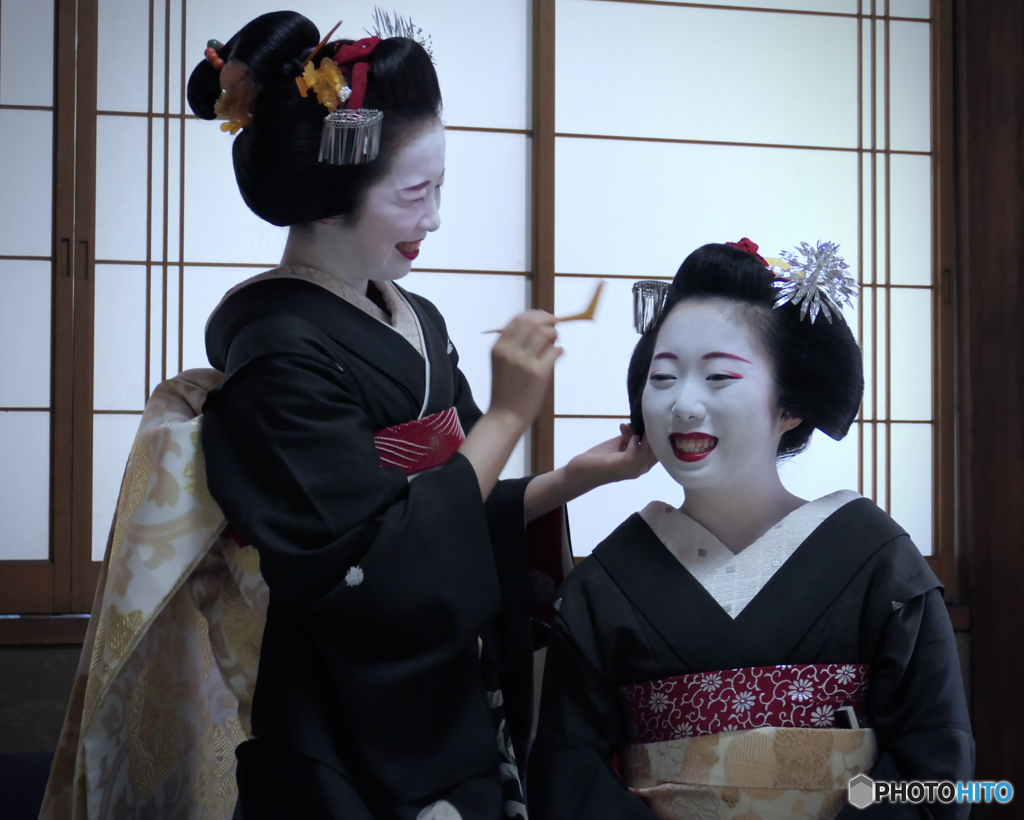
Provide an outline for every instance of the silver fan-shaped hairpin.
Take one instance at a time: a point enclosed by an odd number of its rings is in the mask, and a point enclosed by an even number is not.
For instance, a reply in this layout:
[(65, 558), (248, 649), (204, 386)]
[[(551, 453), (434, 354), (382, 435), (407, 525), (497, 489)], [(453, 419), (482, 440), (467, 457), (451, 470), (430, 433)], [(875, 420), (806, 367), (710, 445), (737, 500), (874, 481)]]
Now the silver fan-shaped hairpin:
[(634, 283), (632, 287), (634, 315), (634, 327), (637, 333), (643, 334), (655, 324), (664, 306), (671, 282), (662, 280), (642, 280)]
[(425, 35), (422, 28), (415, 25), (411, 19), (394, 12), (390, 15), (379, 7), (375, 7), (373, 18), (374, 22), (373, 31), (365, 30), (370, 34), (385, 39), (397, 37), (403, 37), (411, 39), (419, 43), (433, 60), (432, 39), (429, 35)]
[(809, 316), (813, 324), (820, 311), (831, 324), (833, 311), (839, 317), (842, 313), (842, 304), (852, 305), (852, 298), (858, 295), (859, 284), (847, 271), (849, 267), (843, 258), (837, 255), (838, 245), (832, 242), (819, 242), (814, 247), (804, 241), (797, 247), (798, 255), (784, 250), (779, 254), (786, 267), (774, 264), (771, 268), (776, 277), (774, 285), (780, 292), (774, 304), (775, 309), (790, 302), (800, 307), (800, 319)]

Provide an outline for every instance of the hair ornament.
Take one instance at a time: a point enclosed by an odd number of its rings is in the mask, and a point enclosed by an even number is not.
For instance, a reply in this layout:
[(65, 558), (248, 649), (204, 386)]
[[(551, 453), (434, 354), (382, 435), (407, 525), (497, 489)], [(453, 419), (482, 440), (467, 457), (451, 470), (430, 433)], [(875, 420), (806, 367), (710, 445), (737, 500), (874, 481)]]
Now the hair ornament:
[(311, 61), (306, 62), (303, 70), (303, 74), (295, 79), (302, 97), (307, 97), (310, 90), (314, 92), (319, 102), (328, 108), (329, 112), (333, 113), (351, 97), (352, 90), (346, 83), (340, 68), (330, 57), (324, 57), (321, 61), (319, 68), (314, 68)]
[(220, 52), (223, 48), (223, 44), (214, 39), (208, 41), (204, 54), (208, 62), (210, 62), (214, 69), (218, 70), (222, 69), (225, 63), (223, 59), (219, 56)]
[(758, 252), (759, 248), (758, 244), (745, 237), (736, 242), (726, 242), (725, 245), (739, 249), (753, 256), (765, 267), (769, 267), (769, 263)]
[(671, 282), (663, 280), (639, 280), (632, 285), (634, 321), (634, 329), (642, 335), (648, 331), (656, 322), (664, 307)]
[(823, 242), (819, 240), (814, 247), (803, 241), (797, 248), (798, 254), (785, 251), (780, 252), (781, 260), (769, 260), (777, 264), (770, 267), (776, 278), (773, 284), (780, 291), (773, 308), (778, 308), (789, 302), (800, 306), (800, 319), (809, 316), (813, 324), (820, 311), (831, 324), (833, 310), (838, 317), (842, 312), (842, 304), (852, 305), (852, 298), (857, 295), (859, 284), (847, 271), (849, 267), (843, 258), (837, 255), (838, 245), (832, 242)]
[(216, 118), (226, 120), (220, 127), (222, 131), (229, 132), (234, 136), (241, 128), (248, 127), (252, 122), (255, 103), (259, 88), (247, 73), (242, 79), (229, 88), (223, 89), (214, 107)]
[(382, 39), (401, 37), (411, 39), (419, 43), (433, 60), (432, 39), (429, 35), (425, 35), (422, 28), (417, 26), (408, 18), (393, 12), (393, 17), (379, 7), (375, 7), (373, 18), (374, 22), (373, 31), (365, 30), (370, 34), (374, 35)]

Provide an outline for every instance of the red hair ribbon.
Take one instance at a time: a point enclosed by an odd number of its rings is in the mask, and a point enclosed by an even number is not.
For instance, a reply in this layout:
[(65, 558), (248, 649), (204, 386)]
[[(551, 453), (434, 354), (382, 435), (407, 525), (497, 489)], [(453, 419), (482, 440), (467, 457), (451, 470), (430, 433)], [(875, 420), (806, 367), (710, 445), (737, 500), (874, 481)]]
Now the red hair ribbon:
[(765, 267), (769, 267), (768, 262), (761, 256), (758, 253), (759, 246), (748, 238), (744, 237), (738, 242), (729, 242), (723, 243), (728, 246), (737, 248), (753, 256)]
[(339, 46), (333, 60), (342, 70), (350, 75), (349, 84), (352, 92), (344, 107), (351, 110), (362, 108), (366, 89), (369, 66), (368, 60), (374, 49), (380, 41), (380, 37), (375, 36), (359, 40), (352, 44)]

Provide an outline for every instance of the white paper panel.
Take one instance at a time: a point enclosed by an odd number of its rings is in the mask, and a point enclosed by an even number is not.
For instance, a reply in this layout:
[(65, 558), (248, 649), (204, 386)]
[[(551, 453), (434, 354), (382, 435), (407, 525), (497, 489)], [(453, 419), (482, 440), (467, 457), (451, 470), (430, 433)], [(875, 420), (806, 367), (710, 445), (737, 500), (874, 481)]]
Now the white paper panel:
[[(875, 106), (875, 130), (874, 145), (881, 148), (887, 147), (887, 138), (886, 125), (887, 121), (886, 102), (886, 88), (887, 76), (885, 42), (886, 44), (886, 23), (880, 19), (875, 22), (874, 30), (875, 68), (874, 102)], [(865, 88), (864, 105), (870, 106), (871, 85), (867, 84)], [(870, 21), (865, 21), (866, 29), (871, 27)], [(868, 59), (870, 65), (870, 53)]]
[(872, 29), (869, 22), (865, 22), (862, 29), (861, 54), (862, 109), (861, 130), (862, 147), (869, 148), (873, 145), (873, 139), (875, 124), (872, 116), (871, 97), (872, 81), (871, 64), (872, 44), (871, 33)]
[[(136, 0), (98, 0), (97, 110), (148, 112), (148, 68), (150, 64), (149, 45), (149, 3)], [(162, 2), (156, 0), (157, 14), (162, 14)], [(162, 67), (164, 58), (161, 52), (155, 61)]]
[[(616, 527), (630, 515), (654, 500), (660, 500), (675, 506), (682, 505), (683, 490), (660, 465), (656, 464), (652, 470), (640, 478), (607, 485), (600, 487), (568, 504), (573, 554), (578, 556), (587, 555)], [(561, 466), (574, 456), (605, 440), (618, 436), (620, 420), (612, 419), (555, 419), (555, 465)]]
[(117, 504), (122, 477), (141, 418), (141, 414), (117, 415), (94, 415), (93, 442), (92, 558), (99, 561), (103, 558), (110, 527)]
[[(857, 147), (857, 25), (855, 19), (578, 0), (559, 0), (557, 7), (556, 129), (560, 132), (765, 143)], [(632, 56), (609, 60), (610, 50)]]
[(208, 318), (226, 292), (239, 283), (263, 271), (254, 268), (218, 267), (186, 267), (184, 278), (183, 319), (183, 347), (184, 357), (182, 369), (210, 367), (205, 348), (205, 329)]
[(179, 268), (168, 269), (166, 298), (168, 322), (164, 330), (163, 342), (165, 346), (166, 376), (170, 377), (181, 371), (180, 361), (179, 342), (182, 338), (182, 328), (180, 322), (180, 292), (181, 286)]
[(185, 258), (186, 262), (257, 263), (273, 267), (280, 260), (287, 236), (287, 229), (274, 226), (258, 218), (242, 201), (235, 179), (231, 156), (232, 139), (228, 133), (221, 132), (216, 122), (189, 119), (186, 123), (185, 214)]
[[(168, 215), (166, 250), (167, 261), (178, 262), (181, 257), (181, 231), (182, 227), (181, 196), (182, 165), (181, 150), (182, 133), (180, 122), (172, 122), (167, 136), (168, 152), (169, 181), (166, 208)], [(154, 236), (160, 236), (160, 253), (164, 252), (162, 233), (163, 224), (154, 222)], [(227, 198), (231, 197), (238, 188), (228, 188)], [(159, 208), (154, 210), (162, 214), (164, 206), (162, 201)]]
[(932, 416), (932, 352), (933, 348), (932, 329), (932, 291), (919, 289), (908, 290), (895, 288), (891, 292), (892, 311), (891, 340), (892, 395), (891, 404), (892, 418), (896, 420), (930, 420)]
[(930, 28), (930, 24), (894, 21), (890, 25), (890, 145), (893, 150), (929, 151), (931, 144)]
[(0, 260), (0, 407), (50, 407), (51, 340), (51, 262)]
[(872, 484), (865, 478), (865, 495), (869, 495), (879, 506), (888, 511), (886, 489), (890, 477), (887, 464), (891, 463), (890, 453), (886, 450), (887, 443), (891, 444), (888, 432), (891, 426), (877, 424), (875, 430), (875, 442), (874, 461), (876, 473), (872, 480), (877, 482), (875, 491), (871, 490)]
[(48, 106), (53, 105), (54, 35), (54, 3), (35, 0), (4, 0), (0, 5), (0, 104)]
[[(875, 358), (876, 341), (875, 332), (877, 318), (874, 306), (875, 302), (875, 288), (862, 288), (857, 299), (858, 310), (863, 318), (863, 327), (862, 334), (858, 340), (861, 348), (864, 368), (864, 394), (862, 404), (862, 411), (864, 418), (873, 418), (875, 397), (874, 386)], [(879, 414), (884, 417), (884, 404), (879, 410)]]
[(858, 427), (855, 423), (845, 438), (837, 442), (819, 431), (814, 432), (807, 450), (781, 464), (779, 472), (785, 488), (798, 496), (810, 501), (839, 490), (858, 490), (860, 438)]
[(563, 273), (612, 273), (642, 276), (672, 276), (687, 253), (710, 241), (735, 241), (746, 235), (759, 244), (764, 254), (771, 256), (802, 241), (829, 239), (838, 243), (850, 267), (857, 267), (857, 154), (849, 152), (683, 145), (561, 138), (556, 143), (556, 271)]
[(856, 489), (865, 497), (869, 497), (878, 502), (873, 494), (873, 477), (875, 446), (875, 426), (866, 423), (861, 425), (861, 456), (863, 464), (862, 477), (862, 485)]
[(888, 0), (888, 9), (890, 16), (897, 17), (906, 17), (930, 19), (930, 0)]
[(892, 466), (891, 470), (892, 490), (890, 515), (906, 530), (923, 554), (929, 555), (933, 554), (932, 500), (933, 496), (932, 435), (932, 426), (920, 424), (893, 424), (891, 429), (892, 441)]
[(872, 169), (875, 164), (874, 155), (867, 153), (861, 156), (860, 163), (862, 176), (863, 224), (863, 264), (861, 268), (861, 284), (870, 284), (876, 281), (875, 263), (871, 253), (874, 230), (874, 214), (872, 208)]
[[(95, 258), (101, 260), (146, 261), (147, 177), (148, 127), (146, 118), (101, 115), (97, 119), (96, 197), (96, 237)], [(157, 233), (154, 237), (154, 248), (156, 244)], [(154, 167), (154, 177), (158, 173)]]
[(50, 414), (46, 412), (0, 412), (0, 461), (5, 467), (0, 473), (0, 519), (3, 523), (3, 533), (0, 539), (0, 560), (47, 560), (49, 556), (50, 478)]
[[(207, 40), (216, 35), (209, 35), (199, 44), (200, 48), (197, 53), (190, 41), (185, 40), (181, 22), (182, 12), (182, 0), (170, 0), (171, 18), (170, 62), (169, 71), (169, 109), (171, 113), (181, 113), (192, 114), (187, 104), (182, 98), (182, 50), (184, 46), (185, 54), (184, 80), (186, 84), (192, 69), (199, 59), (203, 59)], [(154, 109), (160, 112), (164, 110), (163, 99), (154, 103)], [(187, 15), (193, 14), (197, 4), (188, 2)], [(157, 7), (161, 8), (161, 3), (157, 1)]]
[(162, 284), (165, 271), (161, 268), (152, 267), (149, 273), (150, 283), (150, 322), (149, 326), (150, 340), (150, 372), (147, 396), (152, 393), (153, 389), (165, 378), (163, 360), (163, 349), (162, 342), (163, 334), (162, 327), (164, 312), (164, 305)]
[[(398, 10), (432, 37), (434, 57), (445, 105), (444, 120), (451, 125), (522, 129), (530, 129), (532, 79), (530, 45), (532, 21), (530, 0), (445, 0), (405, 0)], [(242, 4), (237, 2), (189, 4), (187, 19), (187, 52), (194, 60), (186, 65), (186, 76), (202, 57), (207, 40), (214, 37), (225, 43), (238, 29), (260, 14), (281, 9), (280, 3), (263, 0)], [(365, 29), (371, 27), (374, 0), (355, 0), (341, 6), (328, 0), (308, 0), (298, 9), (318, 26), (322, 36), (343, 16), (345, 21), (335, 36), (356, 39), (367, 36)]]
[[(877, 156), (874, 164), (875, 186), (876, 198), (874, 216), (875, 224), (874, 243), (875, 255), (875, 268), (874, 281), (878, 283), (887, 283), (892, 272), (887, 268), (887, 257), (886, 253), (887, 241), (886, 222), (888, 209), (886, 201), (886, 186), (887, 170), (886, 165), (881, 156)], [(869, 247), (865, 246), (865, 255), (869, 255), (871, 251)], [(870, 218), (865, 213), (865, 219)]]
[(890, 155), (891, 261), (890, 280), (892, 284), (932, 285), (932, 216), (931, 157), (914, 155)]
[(436, 233), (430, 235), (423, 244), (418, 264), (425, 268), (515, 271), (528, 271), (531, 261), (530, 213), (531, 139), (520, 135), (449, 131), (446, 135), (446, 169), (441, 208), (442, 225)]
[(142, 266), (114, 265), (96, 265), (95, 272), (94, 397), (94, 410), (140, 410), (144, 408), (145, 394), (146, 269)]
[[(631, 288), (634, 280), (610, 279), (606, 283), (595, 319), (558, 325), (559, 343), (566, 351), (557, 365), (555, 387), (555, 414), (586, 415), (629, 415), (628, 399), (625, 385), (628, 361), (639, 338), (632, 326), (632, 301)], [(556, 276), (555, 299), (555, 315), (569, 315), (582, 311), (588, 304), (598, 279)]]
[(52, 251), (53, 149), (53, 115), (50, 111), (0, 110), (0, 190), (10, 197), (10, 192), (17, 192), (16, 197), (4, 210), (0, 225), (0, 255), (50, 256)]
[(864, 339), (862, 343), (862, 351), (864, 362), (865, 394), (863, 406), (864, 418), (886, 419), (886, 345), (885, 330), (887, 299), (884, 289), (866, 288), (860, 293), (861, 309), (864, 313)]

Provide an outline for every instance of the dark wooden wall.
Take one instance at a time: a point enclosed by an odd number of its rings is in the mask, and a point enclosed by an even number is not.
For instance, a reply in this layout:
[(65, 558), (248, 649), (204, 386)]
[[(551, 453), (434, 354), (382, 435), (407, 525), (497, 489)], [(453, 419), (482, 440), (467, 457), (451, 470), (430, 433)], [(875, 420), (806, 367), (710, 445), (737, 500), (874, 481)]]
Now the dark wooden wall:
[[(959, 458), (960, 591), (972, 610), (972, 695), (978, 779), (1007, 780), (1024, 790), (1024, 3), (1019, 0), (957, 0), (955, 6), (958, 236), (957, 263)], [(979, 817), (1023, 816), (1020, 796), (1009, 807), (979, 806)]]

